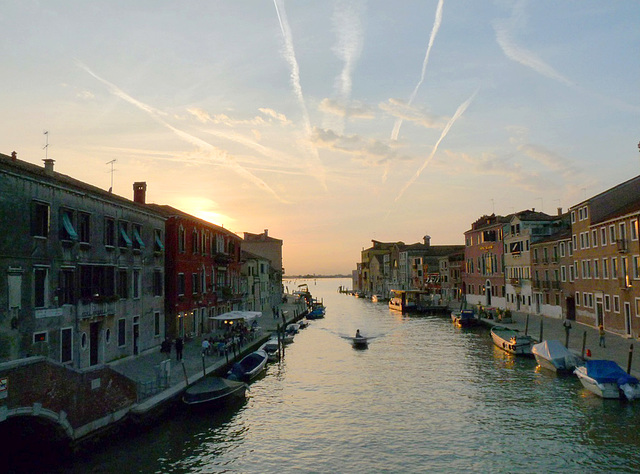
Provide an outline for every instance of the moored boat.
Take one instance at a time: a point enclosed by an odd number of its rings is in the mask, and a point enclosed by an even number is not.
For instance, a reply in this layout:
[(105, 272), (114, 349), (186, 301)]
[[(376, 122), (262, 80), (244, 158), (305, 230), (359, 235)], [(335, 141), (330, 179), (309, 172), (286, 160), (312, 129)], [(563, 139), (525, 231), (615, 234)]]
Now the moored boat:
[(506, 352), (516, 355), (532, 356), (531, 350), (532, 346), (536, 341), (530, 336), (521, 334), (518, 330), (508, 328), (501, 326), (496, 326), (491, 329), (492, 339), (495, 345)]
[(278, 348), (279, 350), (278, 342), (277, 338), (271, 338), (259, 348), (267, 353), (267, 358), (269, 362), (277, 362), (279, 359), (279, 353)]
[(451, 313), (452, 322), (458, 327), (463, 328), (477, 326), (478, 320), (475, 316), (473, 310), (463, 310), (461, 311), (455, 311)]
[(231, 380), (219, 377), (205, 377), (185, 390), (182, 399), (185, 404), (193, 406), (217, 406), (222, 405), (233, 400), (242, 399), (245, 397), (246, 385), (244, 382)]
[(544, 368), (560, 373), (572, 373), (580, 361), (580, 359), (557, 340), (545, 340), (537, 344), (534, 344), (531, 351), (539, 365)]
[(228, 373), (228, 378), (232, 380), (238, 380), (248, 382), (257, 377), (264, 369), (268, 359), (267, 353), (263, 350), (258, 350), (247, 355), (240, 361), (234, 364), (232, 368)]
[(574, 372), (578, 377), (584, 388), (602, 398), (609, 399), (617, 399), (623, 396), (629, 400), (640, 399), (640, 388), (638, 379), (626, 373), (616, 362), (609, 360), (589, 360), (582, 366), (576, 368)]

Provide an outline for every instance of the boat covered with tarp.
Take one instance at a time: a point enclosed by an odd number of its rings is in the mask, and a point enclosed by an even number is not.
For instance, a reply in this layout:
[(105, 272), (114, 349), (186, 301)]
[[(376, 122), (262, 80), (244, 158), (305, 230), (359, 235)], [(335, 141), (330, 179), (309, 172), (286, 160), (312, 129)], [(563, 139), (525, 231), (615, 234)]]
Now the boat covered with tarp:
[(625, 372), (615, 361), (607, 360), (587, 360), (585, 365), (576, 368), (574, 372), (578, 377), (584, 387), (593, 393), (603, 398), (609, 398), (616, 399), (621, 397), (621, 392), (629, 400), (640, 398), (640, 388), (638, 379)]
[(243, 399), (245, 397), (246, 385), (244, 382), (231, 380), (219, 377), (210, 376), (202, 379), (186, 389), (183, 395), (182, 399), (185, 404), (193, 406), (216, 406), (224, 404), (233, 400)]
[(545, 340), (533, 346), (531, 351), (540, 366), (553, 371), (561, 373), (563, 372), (570, 373), (580, 364), (580, 358), (567, 349), (559, 340)]

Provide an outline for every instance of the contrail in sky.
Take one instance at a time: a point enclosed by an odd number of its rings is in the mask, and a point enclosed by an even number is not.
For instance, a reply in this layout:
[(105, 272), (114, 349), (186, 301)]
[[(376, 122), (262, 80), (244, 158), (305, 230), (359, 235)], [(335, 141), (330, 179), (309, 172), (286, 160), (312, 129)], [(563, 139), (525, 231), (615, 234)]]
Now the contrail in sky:
[(439, 145), (446, 136), (455, 122), (466, 110), (474, 98), (478, 91), (476, 90), (469, 99), (467, 99), (464, 103), (460, 105), (453, 116), (446, 125), (443, 130), (440, 137), (436, 143), (433, 149), (428, 157), (422, 165), (400, 191), (394, 201), (397, 202), (408, 188), (413, 184), (432, 159), (438, 149)]
[[(311, 136), (312, 129), (300, 82), (299, 67), (296, 58), (293, 43), (293, 38), (287, 18), (286, 11), (281, 0), (274, 0), (274, 4), (285, 44), (284, 56), (291, 68), (291, 74), (290, 72), (292, 86), (296, 97), (302, 110), (303, 116), (303, 122), (307, 138)], [(325, 190), (327, 190), (325, 172), (316, 147), (309, 146), (312, 155), (314, 159), (311, 165), (314, 174), (319, 180)]]
[(160, 116), (166, 114), (154, 108), (135, 99), (113, 84), (100, 77), (78, 60), (77, 65), (106, 86), (110, 91), (114, 95), (146, 112), (156, 121), (170, 130), (185, 141), (191, 144), (209, 152), (216, 162), (232, 169), (240, 175), (260, 188), (271, 194), (280, 201), (285, 203), (289, 202), (282, 198), (270, 187), (262, 180), (248, 171), (236, 162), (235, 159), (226, 152), (217, 148), (205, 141), (188, 133), (174, 127), (163, 120)]
[[(425, 78), (428, 61), (432, 47), (441, 24), (442, 18), (443, 0), (439, 0), (437, 7), (435, 18), (430, 37), (422, 68), (421, 77), (410, 97), (408, 104), (411, 105), (416, 96), (419, 89)], [(400, 128), (402, 124), (402, 119), (398, 118), (395, 122), (391, 137), (394, 141), (398, 139)]]

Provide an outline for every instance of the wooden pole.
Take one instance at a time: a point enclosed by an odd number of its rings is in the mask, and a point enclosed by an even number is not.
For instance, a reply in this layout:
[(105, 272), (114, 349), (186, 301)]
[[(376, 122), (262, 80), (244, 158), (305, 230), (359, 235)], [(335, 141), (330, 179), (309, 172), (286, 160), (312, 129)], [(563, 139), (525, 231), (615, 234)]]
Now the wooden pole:
[(543, 319), (541, 319), (540, 322), (540, 334), (539, 341), (542, 342), (543, 340)]
[(185, 365), (184, 362), (184, 360), (182, 360), (182, 365), (185, 381), (185, 386), (187, 386), (189, 385), (188, 378)]
[(627, 372), (629, 375), (631, 368), (633, 353), (633, 344), (631, 344), (629, 350), (628, 361), (627, 368)]
[(528, 335), (529, 316), (529, 314), (526, 315), (525, 331), (525, 335)]
[(206, 376), (205, 361), (205, 354), (203, 350), (202, 355), (202, 360), (203, 376)]
[(583, 334), (582, 349), (581, 356), (584, 360), (585, 355), (586, 341), (587, 336), (587, 332), (585, 330)]

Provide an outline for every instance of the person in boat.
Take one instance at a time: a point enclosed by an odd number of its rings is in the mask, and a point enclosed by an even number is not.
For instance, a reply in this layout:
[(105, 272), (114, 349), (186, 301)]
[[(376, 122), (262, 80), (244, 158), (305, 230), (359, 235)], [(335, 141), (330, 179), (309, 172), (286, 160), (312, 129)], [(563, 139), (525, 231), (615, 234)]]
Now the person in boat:
[(355, 336), (355, 338), (360, 338), (362, 337), (359, 329), (357, 329)]

